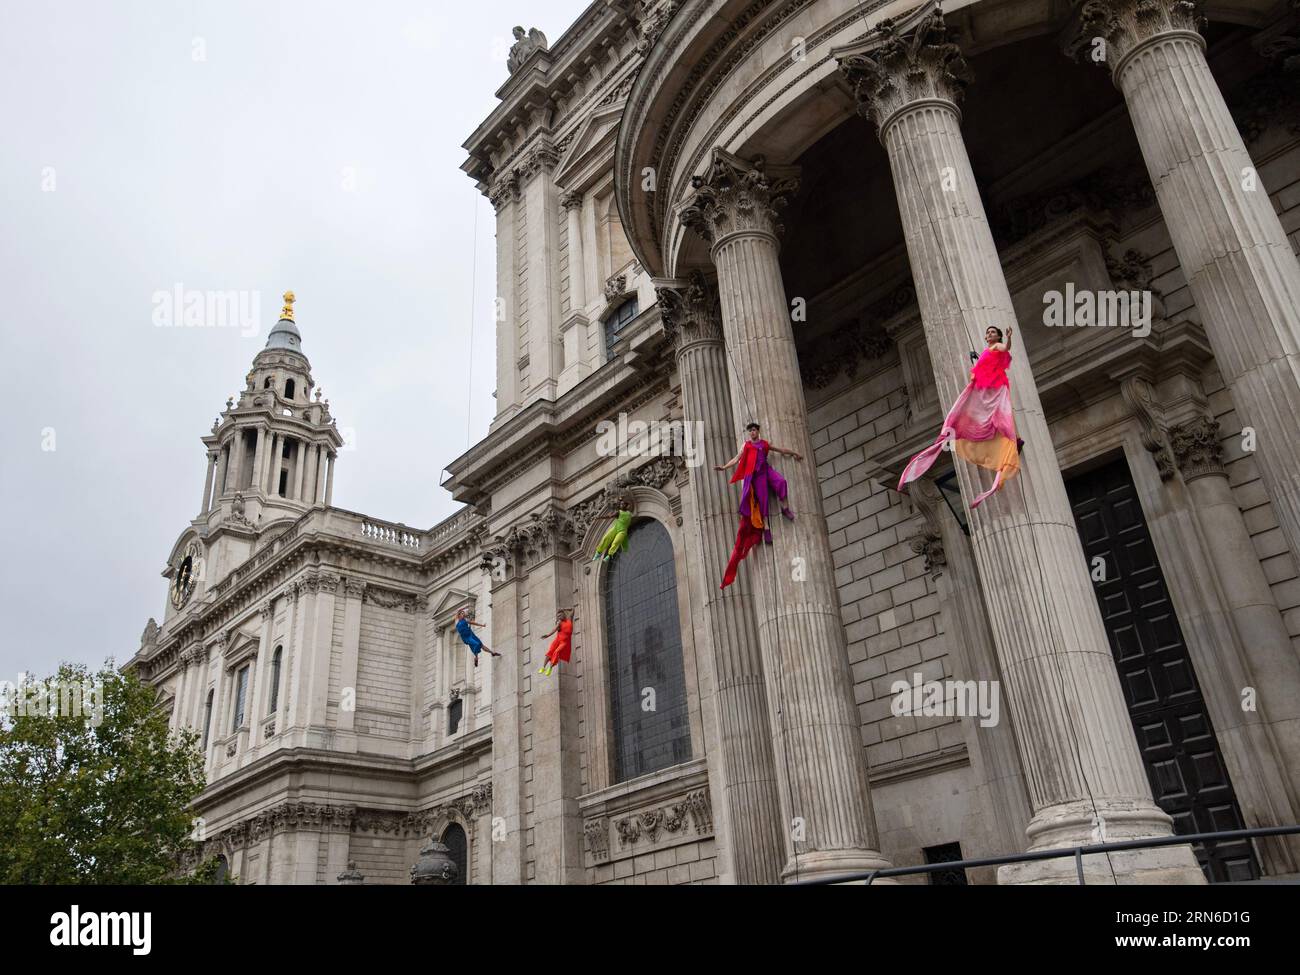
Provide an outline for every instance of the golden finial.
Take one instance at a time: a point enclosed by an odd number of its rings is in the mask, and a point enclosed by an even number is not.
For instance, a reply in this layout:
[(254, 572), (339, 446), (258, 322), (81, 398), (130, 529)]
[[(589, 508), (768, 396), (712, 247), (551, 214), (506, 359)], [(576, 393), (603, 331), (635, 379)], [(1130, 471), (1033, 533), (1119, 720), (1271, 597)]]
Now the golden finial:
[(284, 320), (294, 321), (293, 304), (295, 301), (295, 294), (291, 291), (286, 291), (283, 296), (285, 304), (282, 310), (281, 318)]

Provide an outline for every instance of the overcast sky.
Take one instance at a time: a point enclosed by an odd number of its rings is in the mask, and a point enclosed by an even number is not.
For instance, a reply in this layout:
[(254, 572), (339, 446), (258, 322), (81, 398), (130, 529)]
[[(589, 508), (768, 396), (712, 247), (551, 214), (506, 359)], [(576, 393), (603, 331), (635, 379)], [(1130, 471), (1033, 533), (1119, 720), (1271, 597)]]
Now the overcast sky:
[[(333, 500), (339, 506), (425, 529), (456, 509), (439, 483), (444, 465), (484, 435), (493, 411), (495, 250), (493, 209), (461, 171), (464, 140), (495, 105), (513, 25), (537, 26), (554, 42), (587, 4), (582, 0), (525, 0), (325, 2), (321, 0), (59, 0), (6, 2), (0, 41), (0, 325), (4, 416), (0, 429), (0, 506), (5, 520), (0, 592), (6, 632), (0, 646), (0, 679), (51, 671), (59, 660), (125, 660), (134, 652), (148, 616), (161, 618), (167, 583), (159, 574), (177, 537), (198, 512), (205, 473), (204, 435), (242, 381), (279, 312), (283, 290), (294, 289), (303, 347), (340, 427), (354, 430), (356, 447), (337, 461)], [(157, 327), (153, 295), (177, 288), (241, 292), (260, 298), (256, 327)]]

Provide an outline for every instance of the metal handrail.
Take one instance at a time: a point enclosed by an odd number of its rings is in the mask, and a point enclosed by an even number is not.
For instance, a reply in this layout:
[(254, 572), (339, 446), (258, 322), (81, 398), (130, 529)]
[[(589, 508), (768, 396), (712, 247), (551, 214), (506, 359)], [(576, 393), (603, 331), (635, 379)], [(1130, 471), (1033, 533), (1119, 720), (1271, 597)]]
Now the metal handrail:
[(1264, 827), (1191, 834), (1081, 846), (921, 865), (917, 866), (888, 868), (797, 882), (796, 886), (818, 886), (863, 881), (870, 886), (876, 878), (928, 873), (945, 870), (962, 869), (1074, 857), (1080, 886), (1085, 884), (1082, 859), (1086, 855), (1119, 851), (1199, 843), (1210, 843), (1257, 837), (1300, 834), (1300, 823), (1288, 826)]

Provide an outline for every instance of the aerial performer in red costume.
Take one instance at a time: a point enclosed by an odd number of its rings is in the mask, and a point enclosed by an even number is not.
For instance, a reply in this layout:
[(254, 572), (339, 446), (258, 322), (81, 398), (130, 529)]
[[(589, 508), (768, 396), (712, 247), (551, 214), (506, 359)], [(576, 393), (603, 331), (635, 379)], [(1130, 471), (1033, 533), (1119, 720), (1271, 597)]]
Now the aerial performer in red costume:
[(791, 520), (795, 517), (787, 505), (787, 484), (782, 475), (768, 463), (768, 453), (774, 452), (802, 460), (801, 455), (793, 451), (777, 447), (760, 438), (760, 425), (754, 421), (745, 426), (747, 437), (737, 455), (724, 465), (714, 467), (721, 472), (738, 465), (730, 483), (743, 482), (739, 511), (740, 523), (734, 547), (720, 588), (725, 588), (734, 582), (739, 563), (755, 545), (762, 541), (770, 544), (772, 539), (768, 517), (769, 493), (775, 493), (780, 502), (782, 515)]
[(562, 609), (556, 612), (556, 628), (548, 633), (542, 635), (542, 640), (553, 635), (554, 639), (549, 647), (544, 664), (538, 673), (544, 676), (550, 676), (554, 667), (561, 661), (568, 662), (571, 657), (571, 641), (575, 609)]
[(948, 413), (937, 441), (911, 459), (901, 476), (898, 489), (903, 492), (909, 483), (922, 477), (950, 442), (957, 455), (968, 462), (996, 473), (992, 486), (973, 500), (970, 505), (973, 510), (1018, 472), (1020, 442), (1015, 429), (1007, 372), (1011, 359), (1012, 328), (1008, 327), (1004, 342), (1002, 331), (991, 325), (985, 332), (986, 347), (971, 370), (971, 380)]

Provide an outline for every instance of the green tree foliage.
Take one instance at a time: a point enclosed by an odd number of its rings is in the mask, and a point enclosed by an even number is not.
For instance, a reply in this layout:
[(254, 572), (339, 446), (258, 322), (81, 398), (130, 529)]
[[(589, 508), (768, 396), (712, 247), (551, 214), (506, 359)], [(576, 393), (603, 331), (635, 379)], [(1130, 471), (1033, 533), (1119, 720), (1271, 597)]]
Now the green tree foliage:
[(85, 695), (83, 715), (59, 714), (53, 693), (48, 706), (35, 715), (30, 692), (20, 714), (11, 690), (7, 711), (0, 719), (0, 866), (0, 884), (136, 884), (212, 882), (215, 862), (210, 860), (189, 876), (181, 874), (177, 864), (196, 855), (190, 804), (205, 787), (203, 763), (193, 731), (171, 732), (155, 691), (131, 673), (119, 673), (110, 661), (95, 675), (83, 665), (62, 664), (55, 676), (41, 686), (65, 688), (100, 686), (97, 708), (94, 694)]

